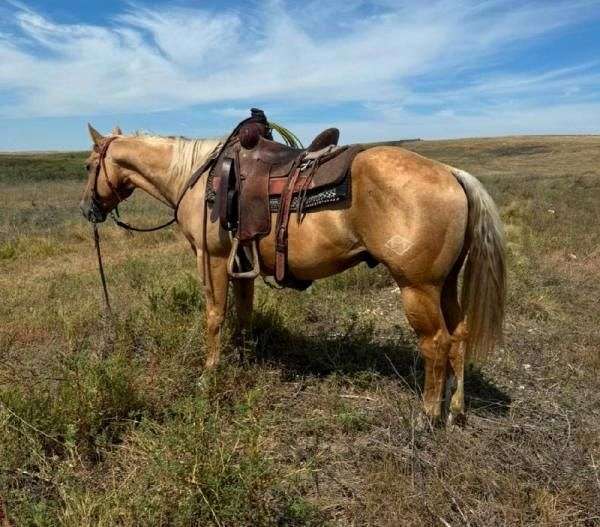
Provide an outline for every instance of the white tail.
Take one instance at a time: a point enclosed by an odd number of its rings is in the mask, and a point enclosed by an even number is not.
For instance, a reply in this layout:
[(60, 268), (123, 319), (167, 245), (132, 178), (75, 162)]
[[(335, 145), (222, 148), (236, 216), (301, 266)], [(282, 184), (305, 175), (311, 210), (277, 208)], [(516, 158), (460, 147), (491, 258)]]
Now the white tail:
[(505, 250), (502, 223), (496, 206), (480, 181), (470, 174), (459, 169), (451, 168), (453, 173), (463, 188), (468, 199), (468, 219), (466, 242), (470, 245), (464, 272), (461, 299), (462, 313), (466, 316), (468, 332), (467, 356), (472, 358), (483, 357), (490, 353), (502, 339), (506, 283), (505, 268)]

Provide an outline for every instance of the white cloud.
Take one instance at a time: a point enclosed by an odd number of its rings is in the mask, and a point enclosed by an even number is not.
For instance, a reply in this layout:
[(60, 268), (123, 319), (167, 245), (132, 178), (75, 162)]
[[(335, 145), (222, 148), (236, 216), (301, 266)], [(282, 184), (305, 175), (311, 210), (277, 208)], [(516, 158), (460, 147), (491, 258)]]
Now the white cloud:
[[(474, 114), (484, 116), (492, 113), (520, 111), (536, 108), (564, 107), (570, 105), (579, 107), (585, 103), (594, 104), (600, 101), (600, 94), (597, 89), (600, 84), (600, 73), (595, 72), (597, 64), (586, 64), (578, 67), (554, 69), (539, 73), (501, 75), (495, 74), (446, 89), (434, 89), (430, 86), (426, 89), (409, 93), (400, 99), (393, 99), (367, 102), (365, 106), (373, 117), (389, 123), (404, 123), (413, 109), (412, 118), (420, 118), (416, 109), (427, 108), (426, 115), (461, 116), (470, 119)], [(576, 112), (573, 116), (575, 126), (577, 123)]]
[[(352, 101), (386, 105), (418, 103), (419, 97), (409, 87), (416, 78), (474, 69), (506, 47), (570, 24), (584, 16), (589, 2), (520, 3), (516, 5), (499, 0), (477, 3), (457, 0), (422, 3), (379, 2), (368, 4), (359, 1), (330, 3), (315, 16), (319, 3), (294, 9), (274, 0), (250, 11), (212, 12), (206, 10), (169, 7), (149, 8), (134, 6), (116, 17), (110, 27), (58, 23), (17, 3), (0, 34), (0, 90), (13, 94), (9, 103), (0, 99), (0, 116), (64, 116), (95, 113), (140, 112), (182, 108), (198, 104), (232, 104), (259, 99), (280, 99), (295, 104), (306, 102), (333, 103)], [(531, 79), (520, 82), (489, 82), (465, 88), (471, 93), (522, 92), (528, 83), (557, 82), (553, 79)], [(577, 94), (576, 85), (563, 82), (562, 94)], [(456, 92), (444, 94), (448, 100), (458, 96)]]
[[(431, 114), (423, 114), (407, 111), (396, 113), (391, 120), (387, 114), (378, 114), (364, 120), (349, 120), (335, 122), (341, 131), (341, 142), (348, 143), (421, 138), (422, 139), (448, 139), (466, 137), (485, 137), (515, 135), (558, 134), (600, 134), (600, 103), (591, 103), (577, 104), (559, 104), (551, 107), (538, 105), (528, 106), (505, 104), (495, 105), (480, 113), (457, 113), (445, 110)], [(321, 129), (331, 125), (326, 121), (294, 124), (293, 130), (305, 142), (311, 139)]]
[(244, 50), (239, 47), (238, 36), (242, 28), (242, 22), (238, 15), (231, 13), (217, 14), (182, 8), (158, 11), (145, 8), (136, 8), (135, 12), (128, 12), (117, 17), (116, 21), (133, 30), (144, 30), (151, 36), (157, 48), (169, 62), (182, 68), (215, 67), (222, 61), (231, 61)]
[(210, 111), (212, 113), (224, 117), (232, 118), (241, 120), (248, 117), (249, 111), (247, 107), (226, 107), (222, 108), (216, 108)]

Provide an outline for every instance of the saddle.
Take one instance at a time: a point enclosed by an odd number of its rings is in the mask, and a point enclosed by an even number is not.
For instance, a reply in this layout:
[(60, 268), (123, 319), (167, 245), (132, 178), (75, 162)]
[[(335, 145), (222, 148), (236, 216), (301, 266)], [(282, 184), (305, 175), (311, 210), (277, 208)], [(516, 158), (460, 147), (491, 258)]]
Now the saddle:
[(233, 278), (255, 278), (260, 272), (257, 240), (271, 232), (271, 214), (277, 212), (275, 278), (280, 285), (303, 287), (308, 286), (286, 275), (288, 230), (289, 219), (292, 212), (297, 212), (299, 221), (308, 210), (328, 202), (319, 196), (340, 186), (347, 178), (352, 160), (363, 149), (360, 145), (338, 147), (339, 129), (330, 128), (320, 133), (305, 150), (275, 142), (265, 115), (261, 110), (252, 109), (250, 118), (241, 122), (230, 135), (211, 170), (209, 177), (209, 199), (212, 203), (211, 221), (219, 221), (224, 229), (233, 233), (233, 243), (228, 265), (229, 274)]

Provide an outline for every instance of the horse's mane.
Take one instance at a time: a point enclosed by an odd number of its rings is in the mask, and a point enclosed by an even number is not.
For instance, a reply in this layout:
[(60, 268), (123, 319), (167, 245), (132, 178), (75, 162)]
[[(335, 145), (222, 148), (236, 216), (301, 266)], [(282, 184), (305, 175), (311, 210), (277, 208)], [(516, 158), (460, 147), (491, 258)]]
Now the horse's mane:
[(182, 137), (172, 138), (174, 140), (171, 164), (169, 170), (172, 178), (189, 178), (192, 173), (208, 158), (223, 141), (220, 139), (187, 139)]
[(168, 172), (168, 178), (173, 182), (187, 181), (192, 173), (219, 147), (223, 144), (223, 140), (218, 138), (198, 139), (192, 139), (180, 136), (161, 136), (138, 132), (134, 136), (141, 138), (147, 143), (163, 143), (167, 142), (173, 145), (173, 151), (171, 161)]

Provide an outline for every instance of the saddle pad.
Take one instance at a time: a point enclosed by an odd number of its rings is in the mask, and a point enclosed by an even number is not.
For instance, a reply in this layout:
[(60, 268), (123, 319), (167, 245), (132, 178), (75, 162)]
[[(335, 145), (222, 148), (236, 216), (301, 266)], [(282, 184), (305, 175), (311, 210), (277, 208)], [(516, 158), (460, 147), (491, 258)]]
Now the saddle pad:
[[(350, 177), (349, 175), (340, 183), (334, 187), (309, 190), (304, 200), (302, 208), (302, 213), (313, 211), (324, 206), (346, 201), (350, 196)], [(271, 196), (269, 200), (270, 213), (276, 213), (280, 211), (281, 196)], [(291, 212), (298, 212), (299, 208), (299, 195), (293, 195), (291, 206)]]

